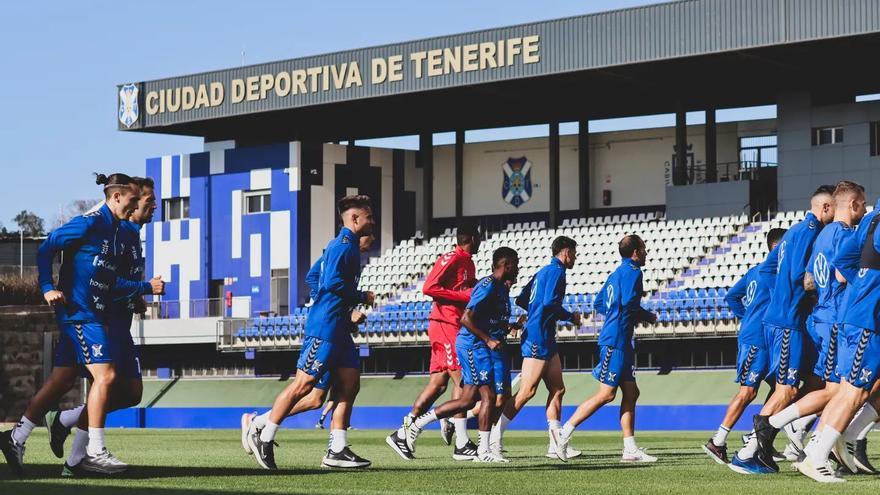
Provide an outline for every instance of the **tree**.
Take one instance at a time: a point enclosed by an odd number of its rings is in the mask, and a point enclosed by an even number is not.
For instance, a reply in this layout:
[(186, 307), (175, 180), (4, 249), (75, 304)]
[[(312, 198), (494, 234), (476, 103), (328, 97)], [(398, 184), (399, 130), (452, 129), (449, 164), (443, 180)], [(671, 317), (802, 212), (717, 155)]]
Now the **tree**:
[(21, 232), (28, 236), (40, 236), (44, 234), (45, 227), (44, 224), (44, 220), (34, 213), (23, 209), (13, 220), (18, 225)]
[(68, 204), (64, 212), (58, 214), (52, 226), (53, 230), (54, 229), (68, 222), (75, 217), (84, 214), (97, 204), (100, 202), (97, 200), (75, 200)]

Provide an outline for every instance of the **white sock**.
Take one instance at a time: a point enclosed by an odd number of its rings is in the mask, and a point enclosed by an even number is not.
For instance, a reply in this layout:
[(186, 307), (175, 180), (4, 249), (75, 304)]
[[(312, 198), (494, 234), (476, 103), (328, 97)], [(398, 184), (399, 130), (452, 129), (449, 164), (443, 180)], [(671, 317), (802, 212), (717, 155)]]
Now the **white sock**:
[(24, 445), (36, 425), (23, 415), (19, 422), (12, 431), (12, 436), (17, 444)]
[(466, 445), (469, 440), (467, 432), (467, 419), (463, 418), (452, 418), (452, 422), (454, 426), (455, 432), (455, 440), (456, 448), (462, 448)]
[(558, 420), (548, 420), (548, 428), (552, 430), (557, 430), (561, 428), (561, 422)]
[(748, 442), (736, 455), (742, 460), (746, 460), (751, 459), (754, 455), (756, 451), (757, 447), (757, 440), (755, 436), (751, 436)]
[(88, 431), (77, 428), (69, 456), (67, 462), (68, 466), (75, 466), (84, 458), (89, 440)]
[(830, 453), (834, 445), (841, 434), (832, 427), (826, 424), (821, 432), (810, 444), (812, 448), (807, 454), (816, 465), (822, 465), (827, 461)]
[(105, 449), (104, 436), (104, 428), (96, 428), (88, 427), (88, 440), (87, 453), (92, 456), (100, 454)]
[(348, 444), (347, 441), (347, 430), (331, 430), (330, 435), (330, 450), (335, 453), (338, 453), (345, 449)]
[(269, 442), (274, 441), (279, 425), (274, 423), (270, 420), (267, 419), (266, 423), (260, 435), (260, 440), (263, 442)]
[(59, 415), (59, 421), (63, 426), (67, 428), (71, 428), (76, 425), (78, 421), (82, 411), (85, 406), (81, 405), (77, 407), (72, 409), (61, 411)]
[(436, 414), (434, 408), (427, 413), (420, 416), (413, 421), (416, 427), (423, 429), (428, 425), (438, 420), (439, 419)]
[(476, 416), (473, 412), (473, 410), (468, 410), (466, 413), (466, 418), (464, 419), (471, 419), (476, 417)]
[(566, 422), (564, 426), (562, 427), (562, 431), (561, 433), (564, 439), (565, 438), (570, 438), (574, 431), (576, 427), (569, 422)]
[(770, 416), (769, 421), (770, 425), (778, 429), (797, 419), (801, 416), (799, 412), (797, 404), (796, 403), (790, 405), (778, 413)]
[(727, 442), (727, 438), (731, 430), (723, 425), (720, 425), (716, 433), (712, 439), (713, 444), (718, 447), (724, 446)]
[(816, 420), (817, 416), (816, 414), (809, 414), (811, 415), (804, 416), (792, 422), (793, 428), (799, 431), (807, 432), (811, 426), (814, 421)]
[(410, 411), (403, 419), (401, 426), (398, 430), (398, 436), (405, 439), (406, 434), (406, 430), (404, 426), (405, 425), (413, 423), (416, 417)]
[(489, 450), (490, 438), (490, 431), (484, 431), (480, 430), (478, 433), (479, 437), (478, 453), (481, 454), (486, 452)]
[(629, 452), (633, 452), (639, 449), (638, 448), (634, 436), (624, 437), (623, 439), (624, 447), (624, 451)]
[(852, 442), (858, 439), (859, 434), (868, 426), (872, 426), (878, 417), (878, 413), (869, 403), (865, 403), (861, 409), (856, 414), (853, 419), (844, 432), (846, 441)]
[(501, 435), (505, 432), (508, 427), (508, 426), (512, 420), (509, 418), (503, 413), (500, 416), (497, 424)]
[(269, 417), (271, 413), (271, 409), (262, 414), (258, 415), (253, 418), (252, 422), (257, 429), (264, 429), (269, 421)]

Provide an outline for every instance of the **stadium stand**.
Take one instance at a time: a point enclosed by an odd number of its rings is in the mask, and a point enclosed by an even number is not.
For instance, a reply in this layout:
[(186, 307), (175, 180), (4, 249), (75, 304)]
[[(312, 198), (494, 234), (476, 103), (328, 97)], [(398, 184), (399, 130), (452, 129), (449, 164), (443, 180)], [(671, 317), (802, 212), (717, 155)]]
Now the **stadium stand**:
[[(579, 261), (567, 275), (568, 291), (565, 301), (567, 309), (585, 313), (584, 325), (578, 329), (560, 322), (558, 340), (594, 340), (601, 326), (601, 316), (595, 314), (592, 305), (594, 295), (619, 261), (616, 244), (623, 235), (637, 232), (646, 242), (649, 253), (648, 265), (644, 268), (645, 307), (659, 315), (655, 325), (642, 324), (635, 332), (641, 336), (667, 337), (735, 334), (738, 323), (723, 300), (727, 290), (751, 267), (763, 260), (766, 254), (766, 233), (774, 227), (787, 228), (805, 216), (804, 210), (777, 213), (769, 221), (751, 220), (745, 215), (677, 220), (665, 220), (660, 213), (649, 213), (566, 219), (559, 229), (547, 229), (544, 222), (512, 223), (500, 232), (489, 233), (474, 259), (478, 275), (488, 273), (492, 251), (501, 246), (511, 246), (520, 254), (520, 281), (510, 292), (514, 299), (523, 286), (549, 259), (549, 245), (555, 236), (564, 235), (577, 240)], [(438, 256), (452, 248), (455, 242), (455, 229), (448, 229), (442, 234), (424, 242), (416, 238), (405, 240), (379, 257), (372, 257), (362, 273), (361, 288), (376, 292), (378, 302), (355, 337), (356, 343), (368, 343), (372, 346), (421, 344), (428, 342), (426, 332), (432, 301), (421, 292), (424, 279)], [(297, 307), (291, 315), (222, 322), (217, 345), (222, 349), (267, 348), (296, 348), (301, 343), (308, 307)], [(513, 318), (523, 313), (513, 304)]]

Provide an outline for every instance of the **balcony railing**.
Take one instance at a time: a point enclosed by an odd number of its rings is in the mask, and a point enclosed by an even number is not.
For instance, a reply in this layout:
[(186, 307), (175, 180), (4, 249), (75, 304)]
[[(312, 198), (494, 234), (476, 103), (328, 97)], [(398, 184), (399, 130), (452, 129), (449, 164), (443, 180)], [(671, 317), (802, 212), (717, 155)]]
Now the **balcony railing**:
[(163, 300), (148, 302), (144, 319), (174, 319), (181, 318), (182, 314), (181, 309), (188, 309), (189, 318), (221, 317), (225, 316), (226, 307), (223, 299), (219, 298), (212, 298), (208, 299), (172, 300)]

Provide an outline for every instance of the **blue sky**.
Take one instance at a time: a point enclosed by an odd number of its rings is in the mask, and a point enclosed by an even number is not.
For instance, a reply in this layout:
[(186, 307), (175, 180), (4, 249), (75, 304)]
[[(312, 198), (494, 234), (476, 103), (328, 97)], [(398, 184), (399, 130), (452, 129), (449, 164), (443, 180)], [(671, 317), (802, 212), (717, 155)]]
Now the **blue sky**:
[[(101, 193), (90, 174), (95, 171), (142, 174), (146, 157), (201, 151), (201, 139), (116, 131), (116, 84), (237, 66), (244, 60), (250, 64), (386, 43), (654, 3), (650, 1), (625, 0), (563, 1), (541, 2), (513, 0), (448, 0), (441, 2), (343, 0), (326, 2), (253, 1), (187, 1), (3, 2), (0, 8), (3, 75), (0, 79), (0, 110), (4, 122), (0, 132), (0, 198), (0, 224), (14, 229), (13, 216), (23, 209), (35, 211), (50, 225), (61, 209), (74, 200), (95, 198)], [(643, 119), (596, 123), (592, 131), (608, 128), (671, 125), (670, 115)], [(522, 129), (468, 133), (469, 141), (546, 133), (544, 125)], [(395, 145), (416, 146), (414, 139), (397, 139)], [(731, 113), (718, 120), (735, 120), (741, 113)], [(695, 113), (688, 121), (696, 124), (703, 117)], [(451, 139), (447, 136), (437, 136), (438, 143)]]

